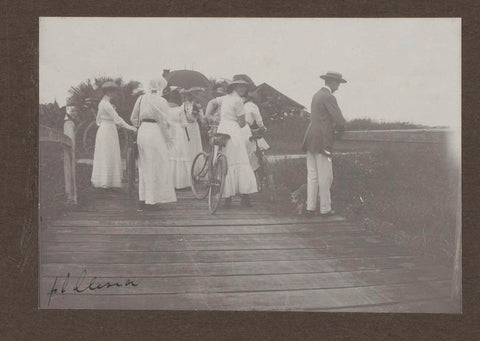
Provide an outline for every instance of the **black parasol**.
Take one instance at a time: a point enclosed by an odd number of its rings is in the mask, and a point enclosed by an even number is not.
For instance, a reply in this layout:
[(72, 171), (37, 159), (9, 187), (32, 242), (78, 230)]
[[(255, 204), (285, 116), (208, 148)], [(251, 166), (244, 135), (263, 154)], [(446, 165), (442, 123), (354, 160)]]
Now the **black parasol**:
[(168, 83), (168, 86), (176, 86), (185, 89), (189, 89), (193, 87), (201, 87), (206, 88), (210, 86), (210, 82), (206, 76), (201, 73), (197, 71), (191, 70), (176, 70), (166, 74), (166, 79)]

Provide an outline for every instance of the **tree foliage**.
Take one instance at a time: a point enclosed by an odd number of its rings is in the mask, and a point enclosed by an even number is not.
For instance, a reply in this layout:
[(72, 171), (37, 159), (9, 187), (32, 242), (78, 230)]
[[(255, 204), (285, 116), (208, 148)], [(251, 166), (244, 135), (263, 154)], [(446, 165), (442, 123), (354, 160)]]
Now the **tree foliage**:
[(99, 101), (104, 96), (101, 87), (106, 81), (112, 81), (119, 86), (119, 98), (112, 99), (117, 111), (121, 117), (128, 121), (136, 100), (141, 93), (139, 90), (140, 82), (134, 81), (124, 82), (121, 77), (116, 78), (108, 77), (97, 77), (93, 81), (89, 79), (81, 83), (76, 86), (72, 86), (69, 91), (70, 95), (68, 99), (69, 104), (73, 106), (77, 109), (80, 121), (91, 120), (95, 118)]
[(42, 104), (39, 105), (39, 124), (47, 126), (59, 130), (63, 130), (63, 123), (66, 112), (65, 107), (59, 107), (59, 106), (56, 100), (52, 103)]

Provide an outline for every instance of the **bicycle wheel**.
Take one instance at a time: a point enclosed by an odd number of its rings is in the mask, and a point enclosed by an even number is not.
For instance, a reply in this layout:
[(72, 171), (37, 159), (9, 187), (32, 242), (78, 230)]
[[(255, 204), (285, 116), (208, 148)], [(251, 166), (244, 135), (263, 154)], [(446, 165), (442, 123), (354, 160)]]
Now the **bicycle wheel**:
[(192, 191), (195, 197), (200, 200), (205, 199), (208, 194), (209, 176), (209, 163), (208, 159), (210, 155), (204, 152), (200, 152), (194, 159), (191, 169), (191, 185)]
[(225, 179), (227, 171), (227, 161), (224, 155), (220, 154), (217, 158), (212, 174), (212, 178), (210, 183), (209, 194), (209, 207), (211, 214), (215, 213), (218, 207), (222, 197), (225, 184)]
[(276, 200), (276, 190), (274, 176), (270, 165), (268, 161), (264, 159), (263, 165), (264, 163), (263, 170), (263, 189), (265, 194), (270, 201), (275, 202)]

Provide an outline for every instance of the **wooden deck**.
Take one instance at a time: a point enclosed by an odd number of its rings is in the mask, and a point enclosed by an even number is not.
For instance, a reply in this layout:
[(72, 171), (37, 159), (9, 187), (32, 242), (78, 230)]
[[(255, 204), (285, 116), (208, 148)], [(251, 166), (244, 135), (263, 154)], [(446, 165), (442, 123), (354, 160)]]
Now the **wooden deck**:
[(180, 191), (178, 203), (165, 205), (162, 211), (136, 212), (134, 202), (121, 192), (92, 193), (87, 203), (49, 224), (41, 231), (40, 308), (111, 309), (214, 310), (268, 310), (402, 312), (450, 312), (451, 270), (399, 247), (379, 236), (337, 217), (307, 219), (293, 216), (280, 208), (265, 202), (260, 194), (254, 197), (255, 208), (243, 209), (234, 200), (234, 208), (227, 210), (220, 208), (215, 216), (209, 215), (206, 202), (195, 200), (189, 191)]

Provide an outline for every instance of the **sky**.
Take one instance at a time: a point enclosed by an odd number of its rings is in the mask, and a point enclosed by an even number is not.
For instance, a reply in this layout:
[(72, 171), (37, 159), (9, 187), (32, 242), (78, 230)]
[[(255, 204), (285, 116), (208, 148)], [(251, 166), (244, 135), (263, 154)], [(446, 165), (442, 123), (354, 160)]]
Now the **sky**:
[(56, 101), (64, 106), (70, 88), (89, 78), (104, 76), (122, 76), (124, 80), (138, 80), (147, 85), (148, 80), (160, 76), (164, 69), (195, 69), (208, 77), (231, 78), (235, 74), (244, 73), (249, 75), (257, 85), (266, 82), (306, 107), (309, 112), (312, 95), (324, 85), (319, 76), (329, 71), (341, 72), (347, 81), (334, 93), (346, 119), (367, 117), (385, 121), (401, 121), (436, 126), (460, 127), (461, 118), (461, 18), (368, 19), (300, 18), (42, 18), (40, 20), (40, 104)]

